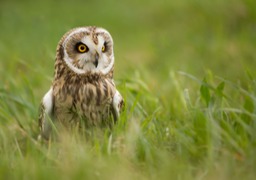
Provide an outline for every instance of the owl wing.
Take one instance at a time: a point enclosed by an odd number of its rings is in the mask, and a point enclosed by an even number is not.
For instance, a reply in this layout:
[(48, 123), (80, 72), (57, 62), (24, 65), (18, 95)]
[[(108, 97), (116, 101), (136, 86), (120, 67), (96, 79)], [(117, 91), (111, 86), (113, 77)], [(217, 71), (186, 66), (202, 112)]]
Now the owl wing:
[(43, 138), (48, 140), (50, 135), (51, 129), (51, 124), (50, 122), (53, 116), (53, 99), (52, 88), (50, 88), (50, 89), (44, 96), (41, 103), (39, 111), (40, 111), (39, 118), (39, 127), (41, 132), (38, 138), (39, 139)]
[(122, 111), (124, 107), (124, 102), (123, 98), (119, 92), (118, 91), (117, 89), (114, 95), (112, 104), (113, 108), (113, 113), (114, 119), (116, 122), (118, 118), (119, 118), (121, 110)]

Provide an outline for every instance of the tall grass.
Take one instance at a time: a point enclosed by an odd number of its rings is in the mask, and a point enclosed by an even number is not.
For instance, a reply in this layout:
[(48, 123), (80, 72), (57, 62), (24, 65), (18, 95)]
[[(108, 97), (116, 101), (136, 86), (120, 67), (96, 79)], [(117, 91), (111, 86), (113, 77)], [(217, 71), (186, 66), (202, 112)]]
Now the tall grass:
[[(245, 90), (238, 85), (220, 78), (207, 77), (202, 80), (183, 72), (171, 72), (169, 78), (172, 86), (164, 97), (158, 97), (142, 87), (141, 81), (125, 81), (120, 84), (119, 88), (126, 98), (127, 106), (119, 121), (112, 130), (92, 128), (85, 135), (77, 132), (58, 134), (59, 140), (50, 142), (45, 144), (39, 143), (36, 139), (38, 132), (36, 119), (37, 107), (17, 95), (10, 95), (2, 89), (1, 94), (1, 132), (0, 137), (1, 141), (1, 178), (28, 179), (52, 179), (57, 178), (71, 179), (75, 178), (120, 179), (129, 179), (134, 178), (139, 179), (174, 178), (189, 179), (193, 178), (232, 179), (252, 179), (255, 175), (255, 115), (255, 97), (254, 92), (255, 84), (250, 84), (250, 90)], [(190, 90), (178, 81), (180, 78), (188, 82), (192, 80), (199, 87), (194, 91), (198, 94), (191, 98)], [(221, 82), (215, 85), (215, 81)]]
[[(0, 40), (0, 75), (1, 79), (0, 90), (0, 179), (199, 179), (253, 179), (256, 175), (256, 116), (255, 52), (255, 34), (254, 29), (255, 3), (249, 0), (243, 1), (233, 0), (209, 2), (199, 0), (191, 2), (186, 0), (177, 1), (133, 1), (121, 2), (112, 0), (108, 2), (88, 1), (41, 1), (36, 3), (28, 0), (23, 2), (13, 1), (0, 1), (0, 25), (1, 29)], [(113, 129), (91, 128), (84, 133), (78, 132), (58, 132), (58, 140), (47, 143), (37, 141), (39, 130), (37, 125), (38, 107), (42, 96), (48, 89), (52, 79), (55, 48), (59, 39), (65, 31), (72, 27), (91, 24), (105, 27), (110, 30), (115, 42), (115, 80), (118, 88), (125, 99), (126, 107), (119, 120)]]

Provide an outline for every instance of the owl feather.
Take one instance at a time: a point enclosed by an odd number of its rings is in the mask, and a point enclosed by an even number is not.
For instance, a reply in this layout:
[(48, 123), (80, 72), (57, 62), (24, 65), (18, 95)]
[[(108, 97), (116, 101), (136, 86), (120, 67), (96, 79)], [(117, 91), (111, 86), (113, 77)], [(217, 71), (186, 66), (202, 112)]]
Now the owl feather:
[(71, 127), (84, 125), (87, 127), (101, 125), (111, 124), (112, 120), (117, 121), (124, 104), (123, 98), (116, 88), (113, 78), (114, 66), (113, 40), (109, 32), (103, 28), (93, 27), (82, 27), (73, 29), (67, 32), (61, 39), (57, 47), (55, 64), (54, 79), (50, 89), (44, 96), (40, 106), (39, 125), (41, 133), (40, 134), (40, 138), (49, 139), (51, 134), (51, 123), (58, 124), (68, 128)]

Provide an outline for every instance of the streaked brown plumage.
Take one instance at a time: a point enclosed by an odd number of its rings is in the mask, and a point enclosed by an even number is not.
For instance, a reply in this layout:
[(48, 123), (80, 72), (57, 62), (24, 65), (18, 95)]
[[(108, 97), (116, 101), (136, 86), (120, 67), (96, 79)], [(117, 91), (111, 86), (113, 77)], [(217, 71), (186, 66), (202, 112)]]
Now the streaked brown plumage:
[(41, 107), (41, 113), (39, 117), (39, 125), (41, 130), (41, 134), (45, 139), (49, 138), (51, 128), (46, 116), (49, 116), (54, 122), (58, 122), (66, 127), (79, 126), (82, 124), (86, 124), (88, 126), (105, 124), (109, 124), (112, 119), (117, 120), (120, 110), (123, 105), (123, 100), (116, 88), (113, 79), (114, 62), (113, 47), (113, 42), (109, 33), (105, 29), (94, 27), (85, 27), (81, 28), (75, 28), (65, 34), (61, 39), (57, 48), (54, 78), (51, 89), (47, 92), (43, 99)]

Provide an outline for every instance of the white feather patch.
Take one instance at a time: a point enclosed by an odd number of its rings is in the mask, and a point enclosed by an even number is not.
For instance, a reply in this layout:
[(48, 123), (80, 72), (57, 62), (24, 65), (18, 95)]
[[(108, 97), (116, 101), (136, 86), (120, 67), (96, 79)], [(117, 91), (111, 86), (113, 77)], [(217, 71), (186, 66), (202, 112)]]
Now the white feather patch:
[(53, 106), (52, 95), (52, 91), (53, 91), (51, 87), (50, 90), (44, 95), (43, 100), (43, 104), (45, 109), (45, 113), (49, 114), (52, 110)]
[(120, 104), (123, 100), (123, 99), (120, 93), (116, 90), (116, 92), (113, 98), (113, 106), (117, 116), (118, 118), (119, 116), (121, 108), (120, 110)]
[(114, 56), (112, 55), (110, 64), (100, 72), (104, 73), (102, 74), (108, 74), (112, 68), (114, 64)]
[(71, 70), (78, 74), (82, 74), (86, 72), (85, 71), (81, 69), (77, 68), (76, 67), (72, 65), (71, 61), (73, 60), (69, 58), (65, 50), (64, 52), (64, 60), (68, 66)]

